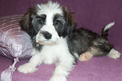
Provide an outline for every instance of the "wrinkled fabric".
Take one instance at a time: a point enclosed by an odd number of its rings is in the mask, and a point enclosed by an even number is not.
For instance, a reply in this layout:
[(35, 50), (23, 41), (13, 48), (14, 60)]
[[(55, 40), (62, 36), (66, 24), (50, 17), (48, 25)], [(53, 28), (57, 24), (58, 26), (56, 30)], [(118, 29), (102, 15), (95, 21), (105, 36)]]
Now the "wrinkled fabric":
[(31, 41), (29, 36), (26, 32), (22, 31), (20, 27), (19, 22), (22, 19), (20, 18), (24, 15), (12, 15), (14, 16), (1, 17), (0, 20), (0, 55), (4, 56), (5, 57), (10, 58), (14, 60), (14, 63), (7, 68), (9, 69), (4, 70), (1, 74), (1, 81), (12, 81), (12, 76), (13, 72), (17, 69), (16, 68), (15, 66), (19, 59), (26, 59), (31, 57), (32, 47)]
[(16, 59), (15, 57), (14, 62), (10, 67), (9, 65), (9, 68), (2, 72), (1, 75), (1, 81), (12, 81), (12, 76), (13, 72), (17, 69), (16, 68), (15, 66), (18, 61), (19, 61), (17, 57)]
[(1, 54), (4, 56), (8, 57), (9, 58), (13, 58), (17, 57), (21, 59), (25, 59), (30, 57), (31, 56), (32, 46), (30, 38), (26, 32), (22, 31), (21, 30), (19, 23), (20, 20), (23, 15), (12, 15), (14, 16), (1, 17), (0, 20), (0, 51), (3, 53), (0, 53)]

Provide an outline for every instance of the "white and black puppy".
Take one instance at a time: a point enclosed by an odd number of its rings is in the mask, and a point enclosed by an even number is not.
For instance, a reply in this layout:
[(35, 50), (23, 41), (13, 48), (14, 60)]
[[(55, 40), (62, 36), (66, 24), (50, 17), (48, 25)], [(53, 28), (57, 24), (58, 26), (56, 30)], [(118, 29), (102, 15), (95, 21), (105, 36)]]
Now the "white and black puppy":
[(40, 4), (35, 5), (35, 7), (30, 9), (30, 11), (26, 14), (25, 15), (20, 23), (22, 27), (22, 30), (26, 31), (31, 37), (33, 46), (32, 58), (29, 61), (29, 62), (19, 67), (18, 70), (23, 73), (31, 73), (37, 70), (36, 66), (42, 64), (42, 63), (49, 64), (56, 63), (56, 67), (54, 73), (53, 71), (53, 75), (49, 81), (66, 81), (66, 77), (72, 69), (75, 63), (75, 61), (78, 57), (81, 61), (85, 61), (88, 60), (92, 57), (97, 56), (103, 56), (108, 54), (111, 57), (116, 59), (120, 57), (120, 53), (114, 49), (114, 47), (110, 44), (109, 43), (107, 39), (107, 32), (109, 28), (114, 24), (112, 23), (111, 23), (104, 28), (101, 36), (89, 30), (81, 28), (79, 29), (75, 29), (76, 25), (76, 21), (74, 19), (72, 15), (72, 13), (70, 13), (66, 7), (62, 6), (61, 6), (57, 3), (49, 1), (48, 3), (39, 5)]

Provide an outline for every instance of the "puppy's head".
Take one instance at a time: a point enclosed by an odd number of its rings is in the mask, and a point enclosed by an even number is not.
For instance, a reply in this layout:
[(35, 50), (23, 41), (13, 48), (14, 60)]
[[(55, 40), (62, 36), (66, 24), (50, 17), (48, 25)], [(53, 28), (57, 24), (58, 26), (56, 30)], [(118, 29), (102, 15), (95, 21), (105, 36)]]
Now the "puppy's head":
[(36, 42), (43, 44), (48, 44), (55, 43), (59, 40), (60, 40), (61, 37), (65, 37), (71, 33), (74, 29), (76, 25), (76, 23), (72, 15), (72, 13), (70, 13), (66, 7), (62, 6), (61, 7), (58, 3), (54, 3), (50, 1), (48, 3), (39, 5), (40, 4), (35, 5), (35, 7), (30, 9), (28, 13), (24, 15), (20, 23), (22, 28), (22, 30), (24, 30), (30, 35), (32, 39), (35, 38)]

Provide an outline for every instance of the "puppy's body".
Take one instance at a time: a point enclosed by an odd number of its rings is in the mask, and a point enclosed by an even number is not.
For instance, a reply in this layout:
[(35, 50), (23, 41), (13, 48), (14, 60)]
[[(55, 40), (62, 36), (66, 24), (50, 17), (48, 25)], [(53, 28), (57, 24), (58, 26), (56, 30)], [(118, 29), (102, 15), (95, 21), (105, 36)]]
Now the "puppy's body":
[[(107, 31), (109, 28), (105, 27), (103, 30), (102, 36), (99, 35), (89, 30), (81, 28), (79, 29), (75, 29), (76, 23), (74, 19), (71, 14), (66, 7), (62, 6), (62, 7), (57, 3), (53, 3), (50, 1), (46, 4), (44, 4), (38, 5), (31, 9), (30, 10), (23, 18), (21, 22), (22, 29), (28, 33), (31, 37), (33, 45), (33, 50), (32, 55), (33, 55), (29, 62), (19, 67), (18, 70), (23, 73), (31, 73), (38, 69), (35, 67), (40, 64), (43, 63), (49, 64), (56, 63), (56, 67), (52, 77), (50, 80), (51, 81), (66, 81), (66, 77), (72, 69), (75, 63), (75, 60), (86, 53), (87, 53), (89, 57), (88, 59), (95, 56), (103, 56), (107, 54), (109, 54), (109, 56), (116, 59), (120, 57), (120, 53), (115, 50), (112, 45), (108, 43), (107, 36)], [(112, 25), (108, 26), (111, 27)], [(81, 61), (83, 60), (84, 61), (82, 58)], [(110, 51), (110, 55), (109, 53)]]
[[(81, 28), (79, 29), (77, 29), (73, 31), (73, 33), (68, 36), (68, 42), (67, 42), (69, 46), (69, 48), (72, 52), (73, 54), (74, 52), (78, 53), (79, 56), (85, 52), (89, 51), (90, 52), (97, 50), (97, 52), (93, 52), (95, 53), (92, 55), (97, 56), (103, 56), (108, 54), (113, 47), (108, 41), (109, 40), (107, 40), (103, 37), (99, 35), (98, 34), (91, 31), (87, 29)], [(93, 50), (94, 49), (96, 50)]]

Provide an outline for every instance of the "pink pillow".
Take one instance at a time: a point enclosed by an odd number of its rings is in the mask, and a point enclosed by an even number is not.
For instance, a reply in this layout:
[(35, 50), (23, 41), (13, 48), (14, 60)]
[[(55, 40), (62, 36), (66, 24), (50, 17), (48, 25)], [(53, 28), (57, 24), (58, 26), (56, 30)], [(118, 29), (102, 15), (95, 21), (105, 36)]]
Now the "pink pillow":
[[(15, 63), (20, 59), (27, 59), (31, 57), (32, 47), (31, 41), (29, 36), (26, 32), (22, 31), (20, 26), (19, 23), (20, 19), (21, 21), (21, 17), (24, 15), (14, 15), (12, 16), (0, 17), (0, 55), (4, 56), (8, 58), (14, 59), (14, 62), (12, 66), (11, 66), (1, 74), (1, 81), (10, 81), (12, 80), (9, 75), (8, 79), (4, 77), (7, 77), (9, 73), (10, 76), (11, 75), (13, 71), (14, 73), (15, 69)], [(6, 74), (7, 72), (7, 76)]]

